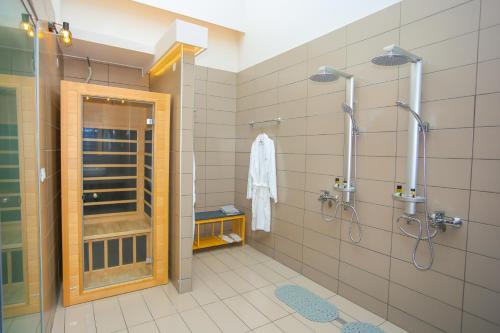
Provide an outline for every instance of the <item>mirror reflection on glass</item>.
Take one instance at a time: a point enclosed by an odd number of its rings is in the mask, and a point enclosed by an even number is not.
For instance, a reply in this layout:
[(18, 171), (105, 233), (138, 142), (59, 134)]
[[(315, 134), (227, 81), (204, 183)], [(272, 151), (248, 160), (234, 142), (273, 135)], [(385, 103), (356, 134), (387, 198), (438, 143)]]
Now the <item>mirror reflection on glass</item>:
[(1, 294), (2, 332), (36, 332), (40, 330), (40, 282), (39, 273), (40, 267), (36, 172), (36, 126), (35, 95), (33, 22), (22, 4), (19, 0), (1, 0), (0, 5), (0, 208), (1, 258)]

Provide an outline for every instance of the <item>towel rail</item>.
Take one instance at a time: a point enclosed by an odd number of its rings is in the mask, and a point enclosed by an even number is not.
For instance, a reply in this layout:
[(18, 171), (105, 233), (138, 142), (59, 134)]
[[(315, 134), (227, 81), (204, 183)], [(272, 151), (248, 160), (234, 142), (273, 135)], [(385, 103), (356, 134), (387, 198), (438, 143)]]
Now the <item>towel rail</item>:
[(260, 121), (253, 121), (253, 120), (249, 122), (249, 125), (252, 127), (256, 126), (254, 125), (270, 123), (274, 122), (278, 124), (278, 125), (282, 122), (282, 118), (280, 117), (278, 117), (278, 118), (266, 120)]

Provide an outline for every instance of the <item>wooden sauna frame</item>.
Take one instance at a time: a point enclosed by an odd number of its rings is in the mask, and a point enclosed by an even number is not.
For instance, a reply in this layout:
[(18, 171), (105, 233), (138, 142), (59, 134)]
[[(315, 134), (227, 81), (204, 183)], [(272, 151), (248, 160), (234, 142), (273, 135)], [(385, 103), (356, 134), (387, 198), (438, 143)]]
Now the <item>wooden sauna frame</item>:
[[(37, 177), (36, 152), (37, 147), (35, 131), (36, 125), (35, 94), (35, 81), (34, 77), (0, 74), (0, 87), (16, 90), (17, 121), (18, 135), (18, 156), (20, 192), (21, 202), (21, 219), (20, 223), (3, 222), (7, 224), (2, 227), (2, 253), (22, 249), (23, 253), (23, 268), (24, 302), (5, 305), (4, 314), (6, 318), (40, 312), (40, 258), (38, 212)], [(23, 235), (20, 242), (4, 244), (9, 235), (4, 233)], [(13, 267), (9, 266), (9, 276)]]
[[(61, 81), (61, 155), (62, 221), (63, 273), (63, 301), (66, 306), (163, 284), (168, 283), (168, 250), (169, 150), (170, 128), (170, 95), (150, 92), (67, 81)], [(126, 213), (99, 214), (95, 217), (83, 216), (83, 144), (83, 113), (84, 99), (87, 95), (96, 98), (131, 101), (153, 105), (154, 123), (153, 140), (154, 144), (153, 175), (152, 209), (153, 213), (149, 235), (152, 239), (146, 243), (154, 245), (148, 250), (152, 252), (153, 264), (152, 275), (118, 283), (86, 289), (84, 284), (83, 227), (83, 220), (99, 219), (103, 221), (117, 219), (123, 220), (123, 216), (131, 215)], [(118, 269), (133, 269), (138, 268), (135, 262), (135, 237), (146, 234), (144, 229), (136, 230), (132, 228), (127, 234), (134, 238), (134, 265), (118, 266)], [(120, 232), (112, 231), (100, 238), (107, 248), (108, 240), (123, 237)], [(138, 197), (143, 194), (143, 187), (137, 182), (136, 187)], [(143, 172), (144, 164), (137, 162), (137, 175)], [(112, 274), (115, 267), (107, 270), (107, 274)], [(137, 199), (137, 208), (142, 204)], [(137, 150), (140, 142), (137, 141)]]

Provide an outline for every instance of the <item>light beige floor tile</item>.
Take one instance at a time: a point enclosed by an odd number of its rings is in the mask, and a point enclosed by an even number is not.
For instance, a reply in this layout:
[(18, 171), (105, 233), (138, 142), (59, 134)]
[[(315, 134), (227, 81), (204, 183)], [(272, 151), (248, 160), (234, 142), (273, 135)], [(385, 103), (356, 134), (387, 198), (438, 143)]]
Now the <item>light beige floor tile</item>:
[(152, 321), (153, 319), (150, 313), (142, 295), (140, 292), (133, 292), (135, 293), (130, 293), (119, 296), (118, 298), (122, 311), (125, 321), (128, 327), (136, 326), (143, 323)]
[(93, 304), (97, 333), (104, 332), (113, 332), (122, 329), (126, 328), (125, 322), (123, 316), (117, 297), (112, 297), (94, 301)]
[[(227, 252), (221, 252), (214, 255), (215, 257), (231, 269), (233, 270), (239, 267), (243, 267), (243, 264), (241, 263)], [(234, 252), (234, 250), (231, 251)]]
[(273, 283), (277, 283), (286, 280), (286, 278), (278, 273), (271, 269), (263, 263), (262, 263), (255, 265), (248, 267), (253, 270), (267, 280)]
[(176, 313), (175, 307), (171, 302), (163, 290), (161, 286), (157, 286), (157, 287), (146, 289), (142, 291), (142, 294), (150, 312), (153, 318), (159, 318), (174, 314)]
[(322, 298), (328, 298), (333, 296), (336, 294), (331, 291), (325, 288), (311, 280), (301, 275), (300, 276), (293, 278), (288, 281), (290, 281), (309, 290), (310, 291), (315, 294)]
[(260, 333), (282, 333), (284, 332), (273, 323), (268, 323), (270, 324), (265, 325), (254, 330), (251, 332)]
[(231, 252), (231, 255), (244, 265), (248, 266), (257, 264), (259, 262), (246, 253), (242, 251), (234, 251), (236, 252)]
[(255, 290), (248, 293), (242, 295), (245, 299), (268, 318), (272, 321), (285, 317), (289, 314), (286, 310), (274, 301), (266, 296), (258, 290)]
[(313, 332), (313, 331), (302, 323), (292, 315), (283, 318), (276, 321), (275, 320), (275, 324), (285, 332), (288, 333), (298, 333)]
[(193, 256), (192, 266), (193, 272), (198, 275), (203, 276), (211, 275), (216, 274), (216, 273), (209, 268), (201, 259), (198, 255)]
[(249, 255), (254, 259), (259, 262), (264, 262), (269, 260), (273, 260), (270, 257), (247, 245), (245, 245), (242, 249), (245, 253)]
[(271, 284), (271, 282), (265, 279), (254, 271), (248, 267), (244, 266), (233, 271), (237, 274), (242, 278), (244, 279), (252, 285), (257, 288), (261, 288), (265, 286), (267, 286)]
[(192, 290), (191, 294), (200, 305), (204, 305), (215, 302), (219, 301), (219, 298), (212, 291), (203, 281), (203, 278), (197, 277), (199, 276), (194, 276), (192, 280)]
[(173, 315), (157, 319), (156, 322), (158, 328), (161, 333), (169, 333), (173, 332), (178, 333), (188, 333), (190, 332), (188, 328), (179, 314), (175, 314)]
[(232, 297), (237, 295), (238, 293), (234, 290), (225, 282), (218, 276), (216, 275), (211, 275), (213, 276), (208, 276), (203, 279), (203, 281), (218, 297), (222, 299)]
[(131, 333), (159, 333), (159, 331), (154, 321), (150, 321), (150, 322), (143, 323), (136, 326), (130, 327), (128, 328), (128, 332)]
[[(9, 326), (7, 333), (15, 333), (19, 332), (34, 333), (40, 331), (40, 314), (36, 313), (34, 314), (21, 316), (14, 318)], [(92, 332), (94, 331), (89, 331)]]
[(213, 255), (209, 255), (211, 256), (204, 256), (200, 258), (201, 262), (203, 262), (208, 268), (217, 273), (220, 273), (232, 270), (228, 266), (223, 263)]
[(351, 322), (357, 322), (358, 320), (348, 315), (344, 312), (343, 312), (338, 309), (338, 316), (337, 320), (333, 321), (332, 324), (341, 329), (343, 327), (343, 323), (346, 322), (346, 323)]
[(171, 283), (167, 285), (162, 287), (165, 292), (177, 311), (181, 312), (198, 307), (197, 303), (194, 299), (191, 294), (187, 293), (181, 294), (178, 293), (174, 286)]
[(183, 319), (192, 333), (206, 333), (221, 332), (221, 331), (205, 312), (202, 308), (193, 309), (180, 313)]
[(282, 308), (289, 313), (293, 313), (296, 311), (290, 307), (277, 298), (275, 294), (276, 286), (272, 285), (259, 289), (259, 290), (262, 294), (270, 299), (277, 304)]
[(240, 318), (239, 318), (231, 311), (229, 307), (222, 302), (216, 302), (203, 306), (203, 308), (210, 317), (223, 332), (232, 333), (242, 333), (248, 331), (249, 329), (243, 322)]
[(236, 291), (236, 292), (241, 293), (247, 292), (252, 290), (256, 288), (253, 286), (234, 272), (232, 271), (228, 271), (230, 272), (226, 272), (219, 274), (220, 278), (225, 281), (228, 285)]
[(340, 333), (341, 329), (334, 325), (333, 323), (329, 322), (316, 322), (309, 320), (301, 315), (297, 313), (296, 313), (292, 315), (298, 320), (315, 332), (320, 333)]
[[(96, 327), (92, 305), (92, 303), (84, 303), (77, 305), (71, 306), (65, 309), (65, 331), (69, 331), (77, 333), (84, 332), (96, 332)], [(125, 325), (122, 326), (125, 327)]]
[(264, 266), (265, 265), (286, 278), (289, 279), (300, 275), (301, 274), (297, 272), (282, 264), (275, 260), (272, 260), (264, 262)]
[(338, 295), (327, 299), (332, 303), (336, 305), (338, 309), (359, 321), (366, 322), (375, 325), (380, 325), (386, 320), (381, 317), (367, 310), (352, 302), (341, 296)]
[(269, 322), (269, 319), (260, 312), (251, 304), (247, 300), (241, 296), (238, 296), (224, 300), (224, 302), (238, 317), (242, 319), (245, 324), (252, 329), (260, 327)]
[[(64, 333), (65, 317), (65, 310), (62, 306), (61, 308), (58, 304), (56, 311), (53, 322), (51, 333)], [(9, 329), (5, 328), (6, 332), (7, 331)]]
[(386, 321), (380, 325), (378, 326), (387, 333), (408, 333), (408, 332), (388, 321)]

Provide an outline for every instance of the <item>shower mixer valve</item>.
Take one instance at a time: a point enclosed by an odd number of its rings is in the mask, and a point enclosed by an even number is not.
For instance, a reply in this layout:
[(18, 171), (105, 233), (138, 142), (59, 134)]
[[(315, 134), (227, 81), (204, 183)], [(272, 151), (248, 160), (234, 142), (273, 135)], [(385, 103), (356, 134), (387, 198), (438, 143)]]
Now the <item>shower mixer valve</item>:
[(432, 213), (430, 217), (429, 217), (431, 221), (431, 225), (435, 228), (441, 230), (439, 231), (445, 232), (448, 226), (459, 229), (462, 225), (462, 221), (461, 218), (457, 217), (447, 217), (443, 211), (434, 211), (436, 212)]
[(319, 201), (323, 203), (329, 201), (339, 202), (339, 197), (338, 195), (332, 196), (334, 195), (331, 195), (330, 191), (326, 190), (320, 190), (320, 195), (318, 199)]

